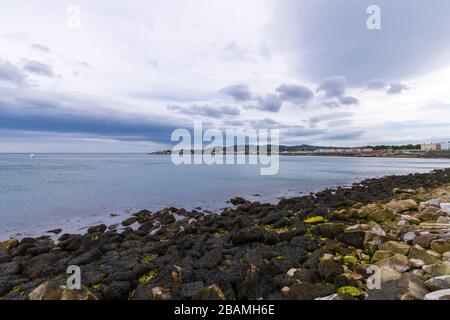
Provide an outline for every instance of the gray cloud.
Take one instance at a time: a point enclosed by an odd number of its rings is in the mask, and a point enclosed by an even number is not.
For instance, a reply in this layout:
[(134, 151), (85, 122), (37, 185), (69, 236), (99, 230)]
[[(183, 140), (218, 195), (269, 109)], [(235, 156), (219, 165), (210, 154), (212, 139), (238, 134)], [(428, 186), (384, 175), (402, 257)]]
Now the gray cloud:
[[(181, 125), (177, 119), (160, 119), (149, 116), (122, 114), (116, 111), (107, 110), (102, 107), (103, 103), (99, 102), (66, 96), (55, 96), (48, 93), (44, 95), (30, 90), (26, 92), (20, 91), (6, 91), (0, 88), (0, 131), (35, 132), (59, 134), (87, 135), (91, 137), (105, 137), (118, 140), (131, 141), (149, 141), (167, 143), (173, 130)], [(95, 108), (95, 112), (85, 113), (86, 107)]]
[(339, 76), (334, 76), (325, 79), (321, 82), (318, 88), (318, 91), (323, 91), (328, 98), (338, 97), (338, 98), (345, 94), (346, 89), (347, 85), (347, 81), (345, 77)]
[(275, 113), (280, 111), (283, 101), (275, 94), (268, 94), (263, 97), (260, 97), (256, 100), (258, 101), (258, 105), (254, 108), (265, 111), (269, 112), (273, 112)]
[(50, 51), (50, 50), (47, 46), (37, 43), (35, 43), (30, 46), (31, 48), (36, 50), (39, 51), (46, 53), (49, 53)]
[(319, 85), (317, 92), (324, 92), (326, 99), (332, 99), (336, 98), (339, 102), (339, 103), (333, 100), (327, 100), (322, 104), (328, 107), (338, 107), (341, 105), (355, 105), (359, 104), (359, 100), (357, 98), (349, 96), (344, 96), (346, 92), (347, 86), (348, 84), (346, 78), (342, 76), (335, 76), (324, 79)]
[(349, 96), (342, 96), (344, 97), (340, 97), (339, 100), (342, 105), (357, 105), (359, 104), (359, 100), (357, 98)]
[(283, 84), (276, 89), (279, 94), (280, 99), (284, 101), (288, 101), (294, 104), (302, 104), (312, 99), (314, 96), (313, 92), (308, 88), (304, 86), (296, 85), (291, 85)]
[(410, 88), (406, 85), (397, 82), (395, 83), (390, 83), (389, 88), (387, 91), (387, 94), (397, 94), (409, 89)]
[(49, 77), (53, 77), (54, 73), (52, 69), (49, 65), (33, 60), (24, 60), (24, 63), (23, 68), (26, 72), (42, 76)]
[(179, 105), (168, 105), (166, 109), (182, 114), (186, 115), (203, 116), (212, 118), (235, 117), (240, 115), (239, 109), (235, 107), (225, 106), (221, 106), (217, 107), (206, 105), (193, 105), (188, 107), (184, 107)]
[(0, 59), (0, 82), (11, 83), (17, 85), (21, 85), (25, 83), (27, 77), (25, 73), (10, 62), (3, 60)]
[(249, 87), (246, 85), (231, 85), (220, 90), (219, 92), (223, 93), (232, 97), (234, 100), (239, 101), (246, 101), (250, 100), (252, 96)]
[[(272, 22), (268, 27), (268, 31), (279, 50), (293, 52), (292, 67), (300, 74), (309, 76), (313, 80), (317, 81), (334, 74), (344, 74), (352, 85), (364, 85), (372, 79), (398, 79), (440, 68), (447, 62), (450, 49), (450, 20), (447, 15), (450, 10), (450, 2), (443, 0), (432, 0), (428, 1), (418, 0), (376, 0), (354, 0), (340, 1), (318, 0), (287, 0), (279, 4)], [(366, 26), (366, 9), (374, 3), (381, 8), (381, 30), (370, 31)]]

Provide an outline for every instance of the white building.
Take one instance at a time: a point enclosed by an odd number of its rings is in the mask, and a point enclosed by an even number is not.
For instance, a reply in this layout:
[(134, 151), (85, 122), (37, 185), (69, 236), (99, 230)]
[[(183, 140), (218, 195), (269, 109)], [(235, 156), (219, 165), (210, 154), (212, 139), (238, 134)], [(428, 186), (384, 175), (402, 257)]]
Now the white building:
[(437, 151), (446, 150), (450, 150), (450, 142), (442, 142), (438, 143), (430, 143), (422, 144), (421, 146), (421, 150), (426, 151)]

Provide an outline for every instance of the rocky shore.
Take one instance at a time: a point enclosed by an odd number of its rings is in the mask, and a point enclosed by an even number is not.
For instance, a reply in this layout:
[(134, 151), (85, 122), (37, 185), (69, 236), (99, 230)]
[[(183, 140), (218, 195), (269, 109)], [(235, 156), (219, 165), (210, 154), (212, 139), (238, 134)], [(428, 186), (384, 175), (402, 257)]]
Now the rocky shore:
[[(237, 299), (364, 300), (405, 299), (450, 300), (450, 168), (429, 173), (370, 179), (346, 188), (328, 189), (318, 193), (296, 198), (283, 199), (276, 205), (247, 201), (241, 198), (231, 199), (233, 206), (217, 214), (173, 208), (169, 208), (153, 213), (145, 210), (136, 213), (121, 223), (126, 229), (118, 231), (117, 226), (100, 225), (89, 227), (87, 234), (63, 234), (56, 244), (48, 237), (13, 239), (0, 243), (0, 300), (78, 299)], [(71, 264), (81, 268), (81, 290), (71, 290), (66, 287), (67, 269)], [(371, 286), (373, 278), (379, 287)]]

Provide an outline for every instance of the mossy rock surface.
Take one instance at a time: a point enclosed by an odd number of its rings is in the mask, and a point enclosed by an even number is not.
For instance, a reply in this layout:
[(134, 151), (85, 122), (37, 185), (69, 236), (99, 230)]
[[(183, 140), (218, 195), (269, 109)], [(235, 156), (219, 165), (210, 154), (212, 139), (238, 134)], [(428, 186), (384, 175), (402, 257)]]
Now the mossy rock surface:
[(313, 217), (303, 220), (304, 223), (311, 224), (317, 224), (321, 223), (326, 222), (326, 219), (322, 216), (317, 216)]
[(337, 293), (341, 296), (349, 295), (354, 297), (358, 297), (362, 296), (362, 291), (359, 289), (355, 287), (349, 286), (345, 286), (340, 288), (337, 290)]

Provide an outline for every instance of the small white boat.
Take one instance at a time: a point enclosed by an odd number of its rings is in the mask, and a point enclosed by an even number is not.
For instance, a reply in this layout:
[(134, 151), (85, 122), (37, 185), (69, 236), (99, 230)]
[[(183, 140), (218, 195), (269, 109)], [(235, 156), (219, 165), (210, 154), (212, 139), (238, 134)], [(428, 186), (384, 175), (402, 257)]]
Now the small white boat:
[(32, 152), (32, 154), (30, 154), (30, 158), (33, 158), (35, 156)]

